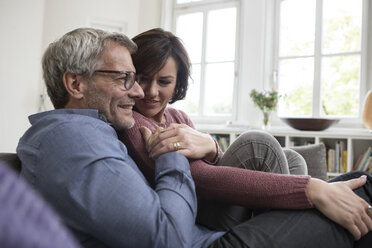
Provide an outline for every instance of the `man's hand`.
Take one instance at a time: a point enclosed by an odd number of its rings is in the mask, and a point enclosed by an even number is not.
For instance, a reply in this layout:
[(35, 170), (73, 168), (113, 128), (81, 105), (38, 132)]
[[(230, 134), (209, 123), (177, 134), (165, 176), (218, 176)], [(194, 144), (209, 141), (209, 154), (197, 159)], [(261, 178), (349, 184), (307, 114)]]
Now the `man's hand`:
[(155, 132), (156, 133), (152, 133), (151, 130), (144, 126), (143, 126), (139, 128), (141, 129), (140, 130), (143, 140), (144, 138), (146, 149), (149, 153), (150, 152), (150, 148), (151, 146), (158, 137), (159, 135), (163, 129), (164, 128), (158, 127)]
[(359, 239), (368, 232), (372, 230), (372, 218), (367, 213), (368, 203), (353, 192), (352, 190), (362, 186), (366, 183), (366, 177), (364, 176), (359, 178), (341, 182), (327, 183), (321, 180), (311, 178), (308, 186), (307, 193), (309, 198), (316, 208), (326, 216), (346, 229), (353, 235), (355, 240)]

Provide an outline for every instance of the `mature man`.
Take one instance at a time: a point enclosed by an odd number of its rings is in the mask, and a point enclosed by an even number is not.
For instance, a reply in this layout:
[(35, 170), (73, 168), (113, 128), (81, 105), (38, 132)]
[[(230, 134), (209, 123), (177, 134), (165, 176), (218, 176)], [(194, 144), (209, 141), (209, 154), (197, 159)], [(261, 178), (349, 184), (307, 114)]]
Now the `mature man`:
[(76, 29), (49, 46), (43, 57), (43, 72), (49, 96), (56, 110), (30, 116), (31, 127), (20, 140), (17, 151), (22, 163), (22, 176), (30, 183), (35, 186), (63, 217), (67, 226), (71, 228), (83, 246), (88, 247), (205, 247), (224, 233), (210, 231), (194, 225), (196, 213), (196, 199), (194, 186), (187, 159), (179, 153), (166, 154), (157, 160), (156, 181), (156, 188), (152, 189), (128, 154), (125, 145), (118, 139), (114, 129), (130, 128), (134, 123), (132, 112), (135, 98), (143, 98), (143, 91), (135, 80), (135, 69), (132, 63), (131, 54), (136, 51), (136, 45), (124, 35), (107, 33), (103, 31), (91, 29)]
[[(130, 128), (133, 124), (132, 111), (134, 99), (143, 97), (143, 92), (136, 81), (135, 70), (130, 56), (136, 49), (135, 44), (124, 35), (108, 33), (100, 30), (84, 28), (71, 31), (49, 46), (43, 57), (43, 71), (48, 93), (56, 110), (45, 112), (30, 116), (31, 127), (20, 140), (17, 151), (22, 163), (22, 176), (38, 190), (56, 209), (84, 247), (297, 247), (301, 244), (305, 247), (353, 247), (353, 238), (348, 229), (356, 239), (372, 230), (372, 221), (366, 212), (368, 203), (354, 194), (351, 190), (366, 183), (366, 177), (331, 185), (315, 180), (304, 178), (308, 184), (306, 192), (293, 193), (309, 200), (331, 219), (344, 226), (347, 230), (336, 224), (315, 210), (310, 210), (295, 212), (278, 211), (262, 214), (234, 228), (229, 233), (213, 231), (195, 224), (196, 210), (196, 199), (194, 183), (190, 174), (187, 158), (176, 152), (162, 155), (156, 160), (155, 185), (152, 189), (128, 154), (125, 146), (117, 138), (115, 129)], [(371, 177), (368, 186), (364, 186), (359, 194), (370, 202), (366, 192), (371, 192)], [(311, 227), (316, 227), (318, 232), (312, 233)], [(152, 141), (149, 133), (148, 142)], [(342, 202), (342, 207), (336, 206)]]

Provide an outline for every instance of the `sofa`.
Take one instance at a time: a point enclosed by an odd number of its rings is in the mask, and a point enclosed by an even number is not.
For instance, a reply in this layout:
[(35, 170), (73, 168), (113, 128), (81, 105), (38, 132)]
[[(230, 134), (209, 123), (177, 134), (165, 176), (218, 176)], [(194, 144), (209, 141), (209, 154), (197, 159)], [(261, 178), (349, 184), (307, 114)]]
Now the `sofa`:
[(34, 247), (43, 248), (76, 248), (80, 247), (78, 243), (73, 237), (54, 211), (44, 199), (23, 180), (19, 179), (19, 172), (21, 168), (21, 164), (15, 153), (0, 153), (0, 248), (30, 248)]
[[(32, 247), (77, 248), (79, 246), (65, 226), (61, 222), (58, 216), (43, 198), (30, 187), (28, 187), (27, 183), (18, 176), (21, 170), (21, 162), (15, 153), (0, 153), (0, 247), (4, 248), (17, 247)], [(327, 179), (326, 170), (326, 150), (324, 144), (317, 144), (292, 148), (302, 155), (307, 163), (309, 175), (322, 179)]]
[[(324, 180), (327, 180), (327, 176), (326, 153), (326, 149), (325, 144), (321, 143), (319, 144), (315, 144), (303, 146), (292, 147), (290, 148), (296, 151), (303, 156), (307, 164), (308, 168), (308, 173), (310, 176)], [(19, 173), (21, 169), (21, 163), (16, 154), (14, 153), (0, 153), (0, 162), (3, 162), (7, 166), (15, 171)]]

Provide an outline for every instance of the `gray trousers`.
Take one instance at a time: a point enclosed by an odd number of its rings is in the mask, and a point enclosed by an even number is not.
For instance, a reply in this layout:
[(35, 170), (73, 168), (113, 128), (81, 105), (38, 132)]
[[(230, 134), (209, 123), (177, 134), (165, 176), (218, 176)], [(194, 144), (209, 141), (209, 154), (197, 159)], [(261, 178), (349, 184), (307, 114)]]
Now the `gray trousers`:
[[(289, 149), (283, 149), (277, 140), (271, 135), (265, 132), (259, 131), (248, 131), (239, 136), (228, 148), (217, 165), (232, 166), (252, 170), (284, 174), (307, 175), (307, 169), (306, 163), (302, 156), (293, 150)], [(197, 222), (210, 228), (216, 230), (221, 230), (225, 231), (251, 218), (253, 214), (257, 214), (263, 210), (255, 210), (244, 207), (218, 202), (200, 200), (199, 201)]]
[(271, 135), (265, 132), (259, 131), (247, 131), (239, 136), (228, 148), (217, 165), (231, 166), (243, 168), (252, 170), (270, 172), (282, 174), (307, 175), (307, 168), (306, 163), (302, 156), (293, 150), (286, 148), (282, 148), (278, 141)]
[[(370, 232), (355, 243), (352, 236), (347, 230), (330, 220), (314, 208), (309, 210), (282, 210), (268, 211), (260, 214), (244, 222), (229, 229), (225, 235), (215, 241), (209, 248), (266, 248), (349, 248), (353, 247), (358, 248), (368, 248), (372, 247), (372, 232)], [(372, 205), (372, 177), (368, 175), (366, 184), (353, 191)], [(342, 181), (357, 178), (365, 174), (362, 172), (351, 172), (335, 178), (333, 181)]]
[[(307, 210), (285, 210), (251, 209), (244, 207), (231, 205), (219, 202), (204, 201), (200, 199), (199, 204), (197, 222), (214, 230), (222, 230), (228, 232), (209, 247), (214, 248), (238, 248), (242, 247), (259, 248), (315, 248), (372, 247), (372, 231), (355, 244), (350, 233), (342, 227), (330, 220), (315, 209)], [(240, 136), (227, 150), (218, 165), (227, 165), (262, 171), (286, 174), (307, 174), (306, 164), (302, 156), (290, 149), (282, 149), (274, 137), (263, 132), (251, 131)], [(371, 204), (372, 194), (372, 177), (368, 176), (367, 184), (354, 191)], [(351, 172), (333, 179), (333, 181), (340, 180), (346, 180), (362, 176), (362, 172)]]

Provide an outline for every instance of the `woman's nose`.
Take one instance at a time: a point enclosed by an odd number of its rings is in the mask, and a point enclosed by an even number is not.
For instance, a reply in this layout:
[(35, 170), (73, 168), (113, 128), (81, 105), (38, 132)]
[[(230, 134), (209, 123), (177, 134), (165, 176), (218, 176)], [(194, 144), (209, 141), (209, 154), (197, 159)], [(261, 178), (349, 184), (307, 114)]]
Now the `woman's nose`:
[(154, 80), (145, 85), (144, 89), (143, 89), (146, 96), (156, 96), (158, 91), (156, 85), (156, 81)]

